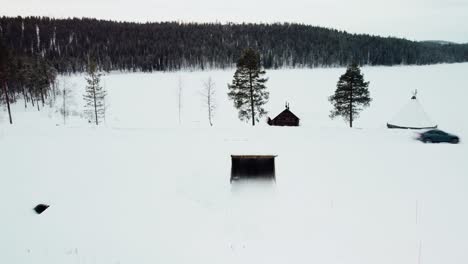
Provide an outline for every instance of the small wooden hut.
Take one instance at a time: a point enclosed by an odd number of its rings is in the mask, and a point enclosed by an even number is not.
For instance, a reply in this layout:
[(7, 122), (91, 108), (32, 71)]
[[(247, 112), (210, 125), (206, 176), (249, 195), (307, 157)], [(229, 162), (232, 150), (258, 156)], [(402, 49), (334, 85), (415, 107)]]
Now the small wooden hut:
[(283, 111), (273, 119), (269, 118), (268, 119), (267, 123), (271, 126), (299, 126), (299, 120), (300, 120), (296, 115), (291, 112), (289, 107), (289, 103), (286, 103), (285, 108), (287, 108)]

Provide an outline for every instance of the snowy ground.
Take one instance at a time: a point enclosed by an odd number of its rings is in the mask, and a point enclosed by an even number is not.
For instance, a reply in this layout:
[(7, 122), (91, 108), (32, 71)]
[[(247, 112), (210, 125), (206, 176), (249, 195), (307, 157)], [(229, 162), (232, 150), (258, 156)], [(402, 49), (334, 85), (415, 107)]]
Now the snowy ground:
[[(21, 102), (14, 106), (14, 126), (8, 126), (4, 111), (0, 117), (0, 263), (258, 263), (350, 263), (354, 264), (397, 263), (468, 263), (468, 145), (463, 142), (468, 138), (466, 74), (468, 63), (417, 67), (364, 67), (363, 72), (370, 85), (373, 102), (356, 123), (356, 129), (348, 129), (342, 120), (328, 120), (330, 105), (327, 100), (344, 69), (282, 70), (268, 72), (271, 100), (267, 107), (273, 117), (283, 109), (285, 100), (290, 102), (291, 110), (300, 117), (302, 126), (298, 128), (272, 128), (263, 124), (254, 128), (241, 123), (226, 95), (226, 86), (234, 71), (138, 74), (111, 74), (102, 79), (109, 93), (109, 109), (105, 126), (97, 128), (74, 116), (65, 126), (52, 108), (38, 113), (31, 109), (23, 110)], [(419, 90), (419, 100), (429, 115), (442, 128), (459, 135), (462, 141), (459, 145), (440, 144), (426, 145), (413, 140), (413, 131), (385, 130), (385, 125), (408, 101), (414, 88)], [(230, 154), (277, 154), (277, 181), (275, 185), (255, 184), (238, 186), (229, 184)], [(199, 94), (203, 81), (211, 75), (216, 84), (218, 107), (214, 127), (209, 127)], [(68, 84), (76, 86), (76, 111), (80, 111), (83, 76), (66, 77)], [(177, 84), (180, 78), (183, 84), (182, 124), (178, 125)], [(40, 216), (31, 210), (38, 203), (47, 203), (52, 206)]]

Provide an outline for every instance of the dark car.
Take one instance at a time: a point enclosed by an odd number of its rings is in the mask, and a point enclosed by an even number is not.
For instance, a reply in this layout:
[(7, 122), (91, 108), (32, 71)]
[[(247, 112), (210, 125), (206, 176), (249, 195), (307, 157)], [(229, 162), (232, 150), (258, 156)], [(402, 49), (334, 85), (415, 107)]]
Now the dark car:
[(458, 136), (451, 134), (448, 133), (441, 130), (436, 129), (432, 129), (419, 134), (419, 135), (417, 139), (425, 143), (436, 143), (445, 142), (455, 144), (459, 143), (460, 140)]

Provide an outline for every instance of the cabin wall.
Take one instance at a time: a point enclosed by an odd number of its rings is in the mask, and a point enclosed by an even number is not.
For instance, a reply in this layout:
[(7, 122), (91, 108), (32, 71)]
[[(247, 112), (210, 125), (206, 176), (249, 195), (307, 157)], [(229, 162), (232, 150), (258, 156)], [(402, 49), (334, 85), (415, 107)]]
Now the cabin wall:
[(291, 117), (278, 117), (276, 118), (270, 122), (271, 124), (269, 125), (278, 126), (299, 126), (299, 119)]

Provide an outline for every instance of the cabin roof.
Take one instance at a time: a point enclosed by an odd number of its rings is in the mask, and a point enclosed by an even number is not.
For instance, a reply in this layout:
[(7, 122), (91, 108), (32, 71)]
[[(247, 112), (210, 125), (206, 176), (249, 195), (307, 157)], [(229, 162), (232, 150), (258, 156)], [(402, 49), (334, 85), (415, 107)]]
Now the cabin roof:
[(299, 120), (301, 118), (299, 118), (293, 113), (288, 109), (290, 108), (287, 108), (284, 110), (274, 118), (272, 119), (274, 120), (283, 115), (291, 115)]
[(274, 158), (278, 156), (276, 155), (231, 155), (232, 158), (244, 158), (253, 159), (270, 158)]

